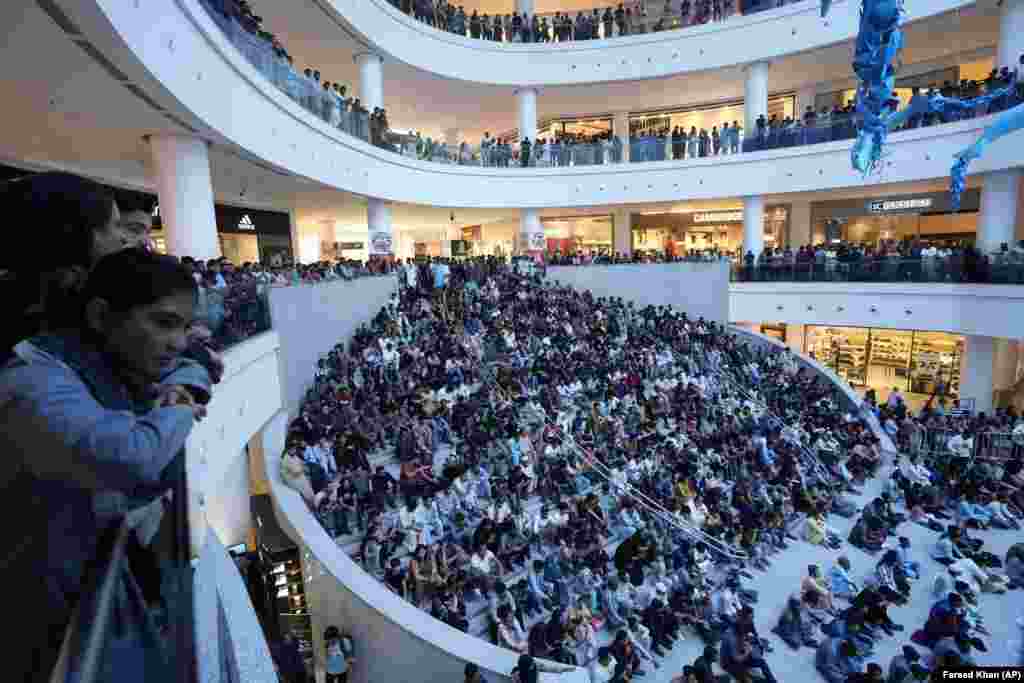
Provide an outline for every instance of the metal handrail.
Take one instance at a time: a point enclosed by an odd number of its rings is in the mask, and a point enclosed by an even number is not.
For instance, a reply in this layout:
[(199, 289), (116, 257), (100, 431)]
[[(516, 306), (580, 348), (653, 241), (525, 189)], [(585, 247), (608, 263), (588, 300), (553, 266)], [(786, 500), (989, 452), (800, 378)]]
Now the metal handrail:
[(562, 429), (562, 436), (572, 447), (583, 460), (591, 464), (599, 475), (615, 488), (621, 488), (625, 494), (636, 503), (662, 521), (676, 530), (692, 538), (702, 541), (721, 554), (734, 560), (744, 560), (748, 557), (746, 552), (719, 540), (695, 526), (685, 524), (680, 521), (659, 503), (631, 485), (627, 480), (623, 486), (613, 481), (610, 468), (597, 457), (580, 446), (568, 431)]
[[(759, 401), (755, 396), (727, 373), (721, 373), (729, 383), (732, 389), (759, 408), (773, 423), (777, 427), (786, 425), (785, 421), (771, 410), (766, 402)], [(805, 466), (816, 472), (823, 481), (832, 481), (835, 477), (831, 472), (809, 448), (799, 441), (793, 442), (802, 458)]]

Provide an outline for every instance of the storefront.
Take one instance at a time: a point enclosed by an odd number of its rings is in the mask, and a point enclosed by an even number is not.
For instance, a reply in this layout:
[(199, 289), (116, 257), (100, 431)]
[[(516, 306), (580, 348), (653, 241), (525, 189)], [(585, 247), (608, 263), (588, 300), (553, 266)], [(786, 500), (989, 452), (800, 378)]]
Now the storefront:
[[(710, 132), (714, 127), (721, 128), (724, 123), (728, 123), (730, 127), (737, 121), (742, 128), (745, 118), (743, 100), (729, 102), (697, 107), (683, 108), (652, 112), (631, 114), (629, 120), (630, 136), (638, 136), (644, 134), (658, 134), (662, 132), (669, 132), (678, 127), (688, 132), (693, 128)], [(768, 117), (775, 116), (780, 120), (793, 116), (795, 108), (795, 96), (791, 95), (770, 97), (768, 101)]]
[(897, 387), (912, 408), (919, 409), (933, 395), (945, 396), (951, 406), (959, 396), (965, 342), (963, 335), (941, 332), (856, 327), (801, 325), (768, 322), (755, 325), (755, 330), (786, 343), (789, 347), (806, 354), (832, 370), (854, 388), (862, 392), (873, 388), (879, 400), (885, 400), (892, 389)]
[[(670, 253), (677, 255), (713, 249), (723, 253), (733, 253), (741, 248), (743, 231), (743, 212), (741, 208), (721, 210), (686, 212), (651, 212), (634, 215), (632, 219), (634, 252), (654, 252), (660, 254)], [(788, 229), (789, 211), (785, 206), (768, 206), (764, 213), (764, 241), (766, 246), (771, 247), (784, 244)]]
[(973, 244), (976, 236), (980, 197), (980, 190), (975, 189), (964, 192), (959, 210), (954, 210), (948, 192), (929, 193), (826, 202), (812, 203), (812, 240), (814, 244), (847, 242), (876, 247), (881, 243), (913, 240), (946, 245), (954, 243)]
[[(913, 88), (918, 88), (925, 93), (929, 88), (940, 88), (946, 84), (955, 84), (965, 81), (983, 82), (993, 67), (994, 61), (991, 57), (973, 62), (896, 79), (893, 94), (900, 102), (900, 108), (907, 106), (913, 94)], [(815, 107), (819, 112), (825, 107), (844, 107), (856, 99), (856, 89), (850, 88), (842, 90), (816, 94)]]
[[(290, 217), (288, 213), (247, 209), (217, 204), (214, 209), (222, 255), (233, 263), (259, 262), (268, 265), (279, 265), (293, 262)], [(166, 253), (166, 240), (160, 216), (159, 205), (153, 209), (153, 224), (152, 241), (156, 250), (162, 253)]]
[(565, 255), (578, 254), (591, 257), (610, 254), (612, 250), (613, 231), (612, 226), (612, 218), (609, 214), (599, 216), (576, 216), (541, 218), (547, 244), (546, 250), (549, 255)]
[(563, 138), (567, 136), (577, 138), (581, 136), (586, 138), (603, 137), (611, 134), (613, 129), (613, 120), (610, 116), (584, 119), (560, 119), (547, 122), (540, 126), (537, 133), (537, 138), (549, 140), (556, 138)]

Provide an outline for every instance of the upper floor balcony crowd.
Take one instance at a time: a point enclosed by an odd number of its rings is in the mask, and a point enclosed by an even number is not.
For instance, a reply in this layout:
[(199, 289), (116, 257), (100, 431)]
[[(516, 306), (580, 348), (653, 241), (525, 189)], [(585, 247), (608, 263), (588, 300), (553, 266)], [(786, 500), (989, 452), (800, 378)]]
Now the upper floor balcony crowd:
[(997, 251), (987, 255), (969, 243), (957, 240), (928, 241), (908, 240), (884, 240), (876, 245), (843, 241), (830, 244), (800, 245), (796, 248), (768, 246), (758, 255), (714, 248), (684, 250), (678, 253), (639, 250), (629, 255), (614, 253), (553, 252), (545, 257), (546, 265), (576, 266), (682, 262), (700, 262), (729, 261), (732, 282), (905, 282), (1024, 284), (1024, 239), (1015, 245), (1002, 244)]
[[(511, 134), (493, 137), (488, 133), (478, 142), (436, 140), (411, 130), (404, 134), (392, 129), (385, 107), (369, 111), (347, 85), (331, 81), (313, 66), (299, 70), (292, 57), (276, 37), (262, 28), (262, 21), (243, 0), (203, 0), (213, 17), (240, 51), (276, 87), (327, 124), (375, 146), (411, 158), (438, 163), (498, 167), (570, 167), (620, 163), (694, 159), (853, 139), (858, 135), (859, 126), (853, 102), (817, 108), (810, 105), (794, 116), (759, 116), (752, 130), (745, 130), (739, 121), (724, 119), (709, 129), (665, 127), (632, 130), (628, 136), (609, 132), (593, 135), (561, 132), (531, 140)], [(984, 80), (936, 83), (927, 88), (912, 88), (912, 98), (926, 98), (937, 95), (967, 99), (1016, 84), (1012, 94), (972, 111), (953, 113), (928, 113), (912, 117), (903, 128), (930, 126), (998, 112), (1024, 101), (1024, 79), (1017, 78), (1021, 70), (1019, 63), (997, 67)]]
[[(447, 32), (480, 40), (523, 44), (536, 43), (556, 43), (602, 39), (664, 31), (723, 21), (737, 14), (734, 0), (684, 0), (678, 3), (667, 0), (663, 6), (656, 2), (648, 3), (641, 0), (579, 12), (574, 17), (568, 12), (556, 12), (550, 15), (515, 13), (489, 15), (473, 10), (468, 15), (462, 6), (448, 3), (444, 0), (388, 0), (399, 10), (421, 22)], [(779, 0), (780, 7), (786, 0)]]

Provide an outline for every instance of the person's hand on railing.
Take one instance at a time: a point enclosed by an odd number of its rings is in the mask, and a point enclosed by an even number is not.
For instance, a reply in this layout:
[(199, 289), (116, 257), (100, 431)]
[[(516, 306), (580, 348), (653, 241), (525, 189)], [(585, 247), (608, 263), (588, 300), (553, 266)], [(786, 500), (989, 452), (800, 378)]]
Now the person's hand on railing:
[(157, 396), (156, 401), (158, 407), (167, 407), (182, 406), (192, 409), (194, 418), (197, 422), (206, 417), (207, 411), (205, 406), (197, 402), (191, 392), (185, 387), (181, 385), (169, 385), (161, 387)]

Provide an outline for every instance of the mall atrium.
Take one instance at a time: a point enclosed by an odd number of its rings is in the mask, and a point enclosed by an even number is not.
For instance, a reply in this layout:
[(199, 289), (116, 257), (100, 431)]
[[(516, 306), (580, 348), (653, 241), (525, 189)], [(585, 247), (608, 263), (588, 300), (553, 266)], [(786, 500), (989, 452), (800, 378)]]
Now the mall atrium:
[(0, 378), (8, 472), (10, 559), (4, 563), (25, 628), (14, 627), (12, 680), (378, 683), (706, 681), (930, 681), (957, 667), (1024, 666), (1024, 126), (1024, 0), (559, 0), (9, 0), (2, 4), (6, 113), (0, 161), (5, 200), (26, 229), (0, 267), (5, 302), (15, 305)]

